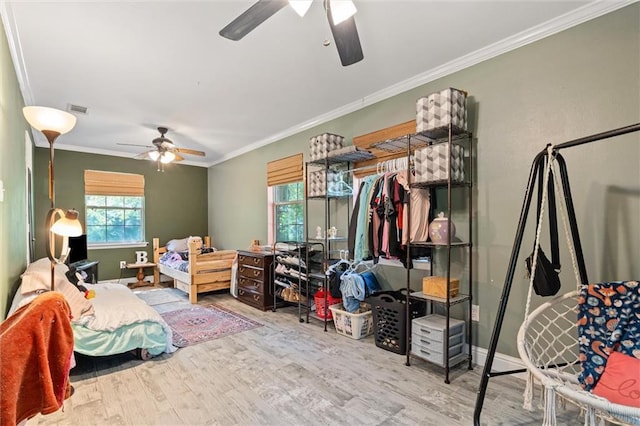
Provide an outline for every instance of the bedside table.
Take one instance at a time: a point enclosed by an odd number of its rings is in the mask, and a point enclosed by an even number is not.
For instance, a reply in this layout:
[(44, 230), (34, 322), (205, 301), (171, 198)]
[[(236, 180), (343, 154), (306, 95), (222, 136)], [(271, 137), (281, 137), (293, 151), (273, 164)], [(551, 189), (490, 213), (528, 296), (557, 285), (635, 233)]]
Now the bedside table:
[(151, 286), (155, 285), (155, 282), (144, 281), (145, 275), (145, 271), (144, 273), (145, 268), (155, 268), (157, 263), (130, 263), (125, 265), (127, 269), (138, 269), (136, 276), (138, 282), (128, 284), (128, 288), (135, 288), (145, 286)]

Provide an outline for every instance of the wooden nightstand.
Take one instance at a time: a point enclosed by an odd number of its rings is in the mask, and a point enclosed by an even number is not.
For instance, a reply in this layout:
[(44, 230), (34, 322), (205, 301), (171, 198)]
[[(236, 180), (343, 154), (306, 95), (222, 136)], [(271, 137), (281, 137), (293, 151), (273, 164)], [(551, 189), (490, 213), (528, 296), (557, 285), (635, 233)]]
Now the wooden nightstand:
[(157, 263), (130, 263), (125, 265), (127, 269), (138, 269), (136, 276), (138, 282), (128, 284), (128, 288), (135, 288), (145, 286), (151, 286), (155, 285), (155, 282), (144, 281), (145, 276), (144, 269), (147, 268), (155, 268)]

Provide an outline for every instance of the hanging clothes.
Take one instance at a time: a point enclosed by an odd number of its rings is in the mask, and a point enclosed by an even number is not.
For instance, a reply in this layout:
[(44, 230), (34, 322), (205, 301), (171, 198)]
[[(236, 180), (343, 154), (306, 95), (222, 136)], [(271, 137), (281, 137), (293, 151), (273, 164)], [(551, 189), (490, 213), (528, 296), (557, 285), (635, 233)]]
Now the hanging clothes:
[[(428, 189), (416, 188), (409, 188), (406, 171), (402, 171), (397, 174), (397, 180), (404, 189), (409, 194), (411, 205), (411, 233), (410, 237), (406, 232), (403, 236), (401, 244), (406, 245), (409, 241), (414, 242), (422, 242), (427, 241), (428, 237), (429, 218), (430, 206), (430, 193)], [(408, 209), (404, 209), (402, 223), (408, 223)]]

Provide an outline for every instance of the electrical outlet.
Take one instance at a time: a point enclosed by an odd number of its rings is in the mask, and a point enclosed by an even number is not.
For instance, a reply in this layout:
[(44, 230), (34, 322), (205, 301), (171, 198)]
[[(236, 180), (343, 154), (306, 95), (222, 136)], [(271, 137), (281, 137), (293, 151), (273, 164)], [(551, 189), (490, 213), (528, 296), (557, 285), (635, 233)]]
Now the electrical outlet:
[(119, 262), (120, 268), (121, 269), (125, 269), (126, 267), (126, 261), (121, 261)]
[(479, 322), (480, 313), (479, 308), (480, 310), (479, 305), (477, 305), (473, 304), (472, 307), (471, 317), (472, 321), (477, 322)]

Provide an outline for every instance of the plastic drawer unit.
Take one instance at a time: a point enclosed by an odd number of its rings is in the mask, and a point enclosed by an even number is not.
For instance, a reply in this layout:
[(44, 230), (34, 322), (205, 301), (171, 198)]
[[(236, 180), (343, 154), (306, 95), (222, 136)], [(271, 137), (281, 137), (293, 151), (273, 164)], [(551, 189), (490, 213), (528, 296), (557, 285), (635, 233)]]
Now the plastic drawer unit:
[[(425, 360), (443, 367), (445, 366), (445, 341), (446, 317), (434, 314), (412, 319), (412, 326), (411, 354)], [(466, 359), (465, 330), (465, 322), (461, 320), (450, 318), (449, 331), (449, 364), (454, 365)]]

